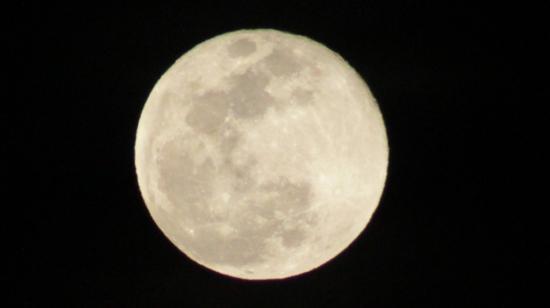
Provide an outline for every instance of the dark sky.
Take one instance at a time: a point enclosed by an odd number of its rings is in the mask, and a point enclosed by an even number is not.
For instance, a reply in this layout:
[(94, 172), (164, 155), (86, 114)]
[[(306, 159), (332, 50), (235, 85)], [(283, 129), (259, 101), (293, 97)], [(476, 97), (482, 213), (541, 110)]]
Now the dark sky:
[[(530, 106), (520, 90), (527, 82), (521, 71), (529, 60), (531, 38), (525, 35), (532, 10), (513, 5), (484, 6), (461, 4), (427, 4), (421, 1), (333, 2), (295, 0), (290, 4), (273, 5), (260, 1), (252, 6), (246, 1), (176, 1), (171, 4), (87, 6), (60, 6), (19, 1), (14, 10), (8, 12), (8, 66), (15, 68), (8, 83), (15, 102), (0, 115), (8, 141), (3, 150), (14, 158), (4, 163), (10, 183), (8, 195), (13, 196), (3, 233), (15, 242), (8, 254), (13, 257), (3, 278), (15, 289), (8, 292), (19, 306), (66, 304), (81, 306), (122, 307), (130, 306), (241, 307), (391, 307), (400, 306), (445, 307), (503, 303), (522, 296), (518, 288), (525, 280), (510, 279), (520, 272), (527, 244), (522, 235), (526, 225), (521, 212), (522, 204), (512, 192), (519, 159), (515, 154), (526, 142), (513, 123), (518, 123)], [(273, 28), (312, 37), (342, 55), (366, 80), (379, 103), (386, 122), (390, 147), (390, 159), (387, 185), (379, 207), (367, 229), (345, 252), (318, 270), (283, 281), (251, 282), (225, 277), (196, 265), (165, 239), (148, 214), (140, 195), (134, 170), (133, 147), (138, 118), (146, 98), (161, 74), (183, 53), (211, 36), (243, 28)]]

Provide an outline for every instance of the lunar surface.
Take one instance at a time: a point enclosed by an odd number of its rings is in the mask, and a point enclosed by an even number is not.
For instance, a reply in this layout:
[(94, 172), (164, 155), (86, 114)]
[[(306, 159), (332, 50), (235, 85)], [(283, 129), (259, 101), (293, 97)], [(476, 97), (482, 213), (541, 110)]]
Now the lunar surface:
[(388, 146), (384, 122), (377, 104), (365, 82), (340, 56), (323, 45), (305, 37), (273, 30), (262, 29), (231, 32), (210, 39), (198, 45), (178, 59), (159, 80), (148, 97), (139, 120), (135, 148), (135, 160), (139, 186), (146, 205), (155, 222), (169, 240), (191, 259), (216, 272), (244, 279), (279, 279), (307, 272), (329, 261), (351, 244), (365, 228), (378, 204), (384, 187), (388, 161)]

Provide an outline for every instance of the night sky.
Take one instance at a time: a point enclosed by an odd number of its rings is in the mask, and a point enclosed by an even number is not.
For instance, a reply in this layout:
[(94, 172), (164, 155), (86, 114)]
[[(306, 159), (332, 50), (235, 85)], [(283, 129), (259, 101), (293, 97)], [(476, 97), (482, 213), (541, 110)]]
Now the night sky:
[[(14, 260), (6, 263), (9, 301), (15, 306), (210, 307), (411, 307), (474, 307), (482, 304), (499, 305), (524, 296), (519, 290), (526, 280), (510, 278), (521, 274), (528, 243), (522, 235), (528, 224), (524, 218), (528, 201), (513, 194), (518, 185), (513, 174), (522, 168), (516, 152), (528, 145), (516, 125), (531, 107), (520, 89), (528, 83), (521, 71), (531, 58), (531, 38), (524, 34), (530, 26), (519, 18), (536, 23), (524, 7), (428, 3), (417, 1), (327, 1), (296, 1), (290, 4), (240, 1), (180, 1), (150, 5), (65, 6), (18, 1), (15, 9), (7, 12), (8, 88), (15, 104), (4, 104), (0, 119), (7, 139), (2, 151), (11, 156), (3, 162), (8, 185), (4, 233), (13, 243), (4, 252)], [(342, 55), (367, 82), (378, 101), (386, 123), (390, 150), (387, 184), (379, 206), (365, 232), (349, 248), (326, 265), (307, 274), (280, 281), (243, 281), (218, 274), (193, 263), (165, 238), (150, 217), (139, 192), (135, 173), (133, 148), (140, 111), (156, 81), (173, 62), (193, 46), (216, 35), (241, 28), (272, 28), (308, 36)]]

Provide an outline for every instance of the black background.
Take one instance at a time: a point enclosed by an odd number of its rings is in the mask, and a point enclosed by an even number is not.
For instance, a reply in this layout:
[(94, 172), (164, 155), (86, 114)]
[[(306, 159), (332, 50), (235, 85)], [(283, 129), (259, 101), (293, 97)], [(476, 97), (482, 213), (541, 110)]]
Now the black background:
[[(14, 304), (48, 306), (59, 303), (81, 306), (214, 306), (289, 307), (293, 306), (368, 307), (415, 306), (468, 307), (486, 304), (498, 306), (524, 296), (520, 291), (526, 281), (510, 278), (519, 273), (527, 246), (521, 235), (525, 222), (514, 209), (521, 205), (511, 191), (516, 164), (514, 154), (526, 142), (515, 126), (529, 107), (519, 90), (527, 83), (521, 71), (531, 56), (529, 30), (530, 10), (519, 6), (409, 2), (347, 2), (297, 1), (287, 4), (249, 3), (245, 1), (153, 3), (147, 5), (65, 6), (19, 1), (14, 11), (8, 11), (9, 64), (15, 66), (8, 84), (14, 96), (13, 112), (7, 105), (1, 115), (8, 141), (4, 149), (16, 159), (6, 161), (13, 215), (7, 214), (3, 233), (16, 242), (9, 254), (14, 257), (3, 277), (13, 289)], [(133, 147), (139, 115), (149, 92), (163, 72), (181, 55), (198, 43), (219, 34), (243, 28), (273, 28), (309, 36), (341, 54), (366, 80), (379, 103), (385, 119), (390, 146), (390, 160), (387, 185), (379, 207), (367, 229), (346, 251), (324, 266), (307, 274), (281, 281), (250, 282), (223, 276), (202, 268), (180, 253), (161, 233), (148, 214), (139, 192), (134, 167)]]

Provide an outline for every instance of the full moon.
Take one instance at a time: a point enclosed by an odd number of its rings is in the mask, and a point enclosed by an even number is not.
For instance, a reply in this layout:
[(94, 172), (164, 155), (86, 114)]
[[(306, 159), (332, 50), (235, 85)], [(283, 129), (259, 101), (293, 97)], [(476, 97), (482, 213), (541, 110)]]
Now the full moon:
[(145, 203), (154, 221), (170, 241), (186, 255), (200, 265), (222, 274), (249, 280), (280, 279), (308, 272), (328, 262), (349, 246), (364, 230), (379, 203), (385, 184), (389, 151), (384, 121), (376, 101), (363, 79), (343, 58), (323, 45), (306, 37), (275, 30), (259, 29), (230, 32), (202, 42), (179, 58), (164, 74), (151, 91), (140, 116), (135, 143), (135, 161), (138, 183)]

